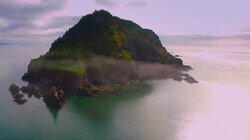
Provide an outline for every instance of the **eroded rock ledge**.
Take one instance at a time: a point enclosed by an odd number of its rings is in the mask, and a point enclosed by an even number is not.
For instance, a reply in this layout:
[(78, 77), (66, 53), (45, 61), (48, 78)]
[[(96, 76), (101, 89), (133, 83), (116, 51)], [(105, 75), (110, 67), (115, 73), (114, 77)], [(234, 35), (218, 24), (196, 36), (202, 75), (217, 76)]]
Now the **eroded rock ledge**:
[(105, 92), (115, 94), (119, 94), (119, 88), (121, 85), (125, 85), (129, 83), (133, 80), (139, 79), (150, 78), (169, 78), (177, 81), (181, 81), (183, 80), (189, 83), (198, 83), (195, 79), (186, 73), (187, 71), (193, 69), (189, 66), (169, 65), (164, 64), (134, 61), (133, 62), (121, 61), (104, 57), (99, 57), (90, 61), (86, 67), (86, 73), (82, 74), (75, 74), (70, 72), (64, 71), (60, 71), (44, 69), (44, 66), (39, 67), (36, 63), (36, 69), (29, 69), (28, 73), (23, 76), (23, 80), (27, 81), (31, 83), (41, 85), (45, 90), (49, 90), (52, 87), (62, 90), (67, 94), (74, 94), (86, 96), (102, 97)]

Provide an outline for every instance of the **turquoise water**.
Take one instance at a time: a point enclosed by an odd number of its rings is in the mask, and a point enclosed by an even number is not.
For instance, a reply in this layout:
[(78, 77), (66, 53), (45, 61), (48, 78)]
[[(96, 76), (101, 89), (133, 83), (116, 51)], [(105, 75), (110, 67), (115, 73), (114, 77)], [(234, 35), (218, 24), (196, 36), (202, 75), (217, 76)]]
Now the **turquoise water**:
[(27, 84), (21, 80), (21, 77), (26, 70), (30, 59), (38, 56), (46, 52), (49, 48), (21, 47), (0, 47), (0, 140), (15, 139), (23, 139), (27, 140), (32, 139), (59, 139), (64, 140), (68, 139), (109, 140), (125, 140), (129, 139), (134, 140), (199, 140), (212, 139), (243, 140), (250, 139), (250, 72), (250, 48), (244, 47), (169, 47), (169, 51), (178, 54), (182, 56), (186, 64), (193, 66), (195, 70), (188, 72), (192, 75), (200, 82), (197, 84), (191, 84), (165, 79), (147, 80), (135, 85), (126, 86), (122, 88), (121, 95), (110, 95), (104, 99), (90, 98), (75, 96), (69, 96), (69, 100), (66, 104), (64, 108), (58, 111), (47, 108), (42, 99), (38, 99), (31, 97), (25, 105), (17, 105), (13, 100), (11, 95), (8, 90), (10, 83), (16, 83), (19, 87)]

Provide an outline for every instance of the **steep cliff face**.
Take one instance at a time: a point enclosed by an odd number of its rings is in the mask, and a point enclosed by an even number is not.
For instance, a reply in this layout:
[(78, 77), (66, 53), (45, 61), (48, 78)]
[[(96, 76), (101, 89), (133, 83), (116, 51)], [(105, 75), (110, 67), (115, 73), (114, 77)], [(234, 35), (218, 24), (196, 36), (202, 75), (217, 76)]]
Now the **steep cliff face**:
[(175, 57), (167, 52), (167, 51), (162, 45), (157, 35), (151, 30), (142, 28), (138, 25), (131, 21), (121, 19), (111, 15), (108, 11), (101, 10), (82, 17), (80, 21), (66, 32), (63, 36), (54, 41), (49, 51), (44, 55), (36, 59), (32, 59), (28, 67), (28, 72), (23, 77), (23, 79), (28, 81), (46, 84), (48, 88), (54, 86), (67, 92), (85, 95), (94, 95), (96, 92), (106, 90), (112, 91), (114, 85), (127, 83), (129, 81), (139, 77), (137, 69), (136, 61), (140, 61), (153, 63), (170, 64), (173, 66), (184, 67), (181, 59)]

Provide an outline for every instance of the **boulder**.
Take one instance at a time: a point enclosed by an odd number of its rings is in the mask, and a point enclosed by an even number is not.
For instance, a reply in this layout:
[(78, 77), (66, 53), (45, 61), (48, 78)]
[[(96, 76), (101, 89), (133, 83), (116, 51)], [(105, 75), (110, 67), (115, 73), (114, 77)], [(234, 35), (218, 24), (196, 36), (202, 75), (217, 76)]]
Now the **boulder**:
[(19, 94), (19, 93), (15, 95), (14, 100), (14, 101), (20, 105), (21, 105), (27, 102), (27, 100), (22, 98), (25, 96), (23, 94)]
[(26, 88), (26, 86), (21, 87), (21, 89), (20, 90), (24, 93), (26, 93), (30, 96), (34, 95), (37, 99), (38, 98), (42, 97), (42, 93), (41, 95), (40, 90), (37, 86), (30, 84), (28, 84)]
[(188, 76), (184, 78), (185, 81), (189, 83), (198, 83), (198, 81), (193, 78), (194, 77)]
[(66, 98), (63, 91), (62, 90), (58, 91), (57, 91), (55, 87), (52, 87), (49, 91), (45, 92), (45, 94), (43, 96), (43, 101), (50, 107), (59, 109), (62, 108), (62, 107), (66, 100)]
[(9, 88), (9, 90), (13, 96), (17, 95), (18, 94), (20, 90), (18, 86), (14, 84), (11, 84)]

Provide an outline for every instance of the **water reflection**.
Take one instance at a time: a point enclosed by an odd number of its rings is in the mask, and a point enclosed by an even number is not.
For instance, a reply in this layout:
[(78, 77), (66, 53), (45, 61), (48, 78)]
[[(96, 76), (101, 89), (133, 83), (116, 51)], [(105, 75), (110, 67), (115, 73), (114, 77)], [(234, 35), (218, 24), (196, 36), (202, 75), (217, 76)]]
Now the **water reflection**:
[(106, 122), (111, 121), (114, 116), (113, 112), (116, 107), (124, 102), (130, 101), (133, 100), (137, 100), (151, 93), (153, 89), (153, 86), (148, 83), (144, 81), (141, 81), (140, 83), (122, 87), (121, 90), (121, 94), (119, 95), (114, 95), (107, 93), (107, 95), (103, 98), (84, 97), (80, 96), (69, 96), (69, 102), (67, 106), (70, 107), (69, 110), (83, 118), (82, 119), (86, 120), (87, 117), (88, 122)]
[(50, 113), (52, 117), (55, 122), (57, 121), (57, 118), (59, 113), (59, 109), (48, 107), (50, 106), (46, 106)]
[(250, 68), (250, 54), (250, 48), (248, 47), (200, 47), (182, 47), (178, 48), (171, 48), (181, 54), (185, 54), (183, 59), (193, 61), (194, 67), (198, 70), (196, 74), (199, 74), (200, 79), (199, 81), (210, 89), (204, 93), (207, 97), (206, 101), (207, 105), (203, 105), (203, 114), (201, 111), (191, 114), (191, 113), (186, 117), (191, 120), (183, 125), (184, 129), (180, 135), (181, 139), (188, 140), (198, 139), (211, 140), (209, 139), (245, 140), (250, 139), (250, 129), (249, 125), (250, 119), (249, 101), (250, 97), (250, 90), (249, 86), (250, 82), (250, 76), (249, 72)]
[(207, 94), (210, 96), (211, 100), (206, 108), (207, 112), (203, 114), (199, 112), (187, 116), (193, 120), (185, 124), (185, 128), (182, 135), (185, 140), (201, 139), (206, 140), (210, 140), (215, 138), (218, 139), (230, 139), (245, 140), (250, 138), (248, 134), (249, 134), (250, 130), (249, 124), (250, 120), (249, 121), (250, 115), (250, 110), (245, 108), (249, 105), (250, 94), (250, 90), (246, 89), (247, 88), (232, 85), (218, 84), (213, 83), (209, 82), (203, 82), (204, 84), (209, 86), (211, 90)]

